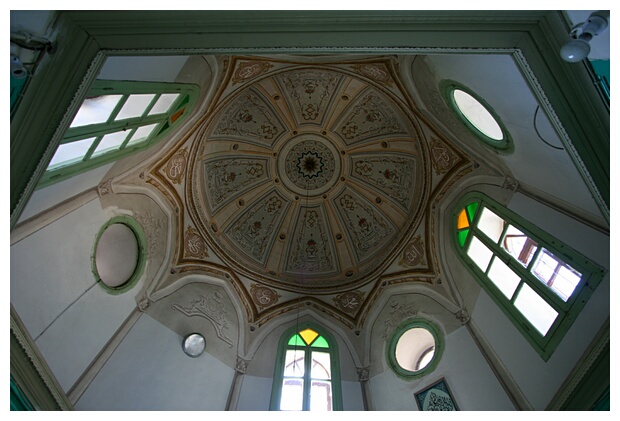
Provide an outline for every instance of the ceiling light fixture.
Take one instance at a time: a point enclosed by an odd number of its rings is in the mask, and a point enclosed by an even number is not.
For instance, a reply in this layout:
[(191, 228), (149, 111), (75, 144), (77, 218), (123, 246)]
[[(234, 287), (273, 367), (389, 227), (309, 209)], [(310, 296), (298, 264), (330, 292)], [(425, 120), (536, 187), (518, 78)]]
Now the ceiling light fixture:
[(562, 59), (568, 62), (578, 62), (584, 60), (590, 52), (590, 41), (596, 36), (603, 32), (609, 26), (609, 11), (596, 11), (591, 14), (586, 22), (579, 23), (573, 27), (569, 35), (573, 38), (562, 46), (560, 50), (560, 55)]
[(200, 356), (204, 352), (206, 344), (205, 338), (201, 335), (197, 333), (193, 333), (186, 336), (183, 341), (182, 346), (183, 350), (185, 354), (193, 358)]

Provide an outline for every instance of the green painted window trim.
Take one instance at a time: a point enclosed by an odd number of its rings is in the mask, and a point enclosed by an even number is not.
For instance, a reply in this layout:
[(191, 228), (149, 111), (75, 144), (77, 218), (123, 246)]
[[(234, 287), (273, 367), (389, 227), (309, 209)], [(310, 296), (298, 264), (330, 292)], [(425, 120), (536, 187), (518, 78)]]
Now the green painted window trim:
[[(549, 359), (607, 271), (597, 264), (536, 226), (482, 193), (472, 192), (465, 195), (459, 202), (452, 213), (452, 240), (458, 256), (468, 270), (545, 361)], [(538, 243), (537, 254), (544, 248), (581, 273), (582, 277), (568, 300), (564, 301), (535, 277), (531, 271), (537, 255), (533, 256), (527, 268), (518, 262), (506, 251), (500, 245), (504, 238), (505, 231), (496, 244), (475, 226), (485, 206)], [(516, 298), (522, 285), (527, 284), (558, 313), (557, 318), (544, 336), (528, 321), (495, 285), (469, 257), (466, 252), (474, 234), (492, 251), (494, 256), (500, 259), (521, 278), (520, 284), (515, 291), (512, 300)], [(473, 202), (479, 203), (478, 209), (472, 222), (464, 246), (459, 245), (457, 229), (457, 217), (462, 209)]]
[(36, 410), (29, 399), (23, 392), (11, 374), (10, 379), (10, 411), (34, 411)]
[[(439, 88), (443, 95), (445, 100), (456, 115), (463, 123), (477, 138), (481, 140), (484, 145), (502, 154), (510, 154), (514, 152), (514, 143), (510, 134), (497, 113), (484, 99), (469, 88), (453, 80), (443, 80), (440, 84)], [(454, 96), (454, 91), (458, 89), (466, 92), (479, 102), (491, 115), (495, 120), (499, 126), (503, 135), (503, 139), (499, 140), (494, 139), (486, 135), (473, 125), (468, 118), (464, 115), (455, 101)]]
[[(39, 189), (117, 160), (147, 148), (157, 143), (175, 128), (190, 115), (199, 95), (199, 89), (198, 85), (157, 82), (120, 81), (95, 80), (86, 97), (92, 97), (106, 95), (123, 95), (106, 122), (69, 128), (60, 143), (65, 144), (89, 138), (95, 138), (84, 158), (68, 162), (51, 169), (46, 170), (37, 187)], [(121, 110), (130, 94), (156, 94), (145, 110), (143, 116), (114, 121), (115, 117)], [(95, 150), (104, 135), (126, 130), (128, 136), (118, 150), (105, 152), (97, 156), (90, 156)], [(167, 112), (149, 116), (148, 113), (162, 94), (171, 94), (178, 93), (178, 98), (172, 103)], [(158, 124), (145, 140), (126, 147), (131, 138), (132, 132), (138, 128), (153, 124)], [(183, 109), (182, 114), (174, 121), (170, 118)]]
[[(147, 258), (146, 237), (142, 226), (134, 219), (128, 216), (115, 216), (105, 223), (100, 229), (95, 239), (91, 256), (91, 263), (92, 271), (97, 283), (107, 292), (113, 295), (118, 295), (127, 292), (135, 286), (140, 278), (145, 268)], [(111, 287), (105, 284), (101, 279), (98, 272), (96, 264), (96, 252), (99, 241), (105, 230), (113, 224), (122, 224), (128, 227), (134, 234), (136, 238), (138, 246), (138, 260), (134, 272), (128, 280), (123, 284), (116, 287)]]
[[(304, 350), (306, 364), (310, 364), (309, 352), (314, 351), (326, 352), (330, 353), (331, 371), (332, 397), (332, 411), (342, 411), (342, 394), (340, 376), (340, 369), (337, 344), (333, 337), (329, 332), (310, 322), (305, 322), (289, 329), (281, 336), (278, 346), (269, 411), (279, 411), (284, 374), (286, 351), (290, 349)], [(309, 328), (319, 333), (319, 337), (312, 342), (315, 342), (321, 337), (325, 339), (329, 346), (328, 348), (320, 347), (313, 347), (312, 344), (305, 346), (299, 346), (289, 345), (289, 340), (296, 334), (307, 328)], [(304, 411), (309, 410), (309, 389), (305, 389), (304, 394)], [(304, 385), (309, 384), (308, 380), (311, 371), (306, 367), (304, 381)]]
[[(389, 338), (386, 344), (386, 354), (387, 362), (389, 366), (399, 378), (406, 380), (414, 380), (426, 376), (435, 370), (442, 356), (445, 345), (444, 337), (439, 327), (431, 321), (420, 318), (415, 318), (406, 320), (399, 324)], [(402, 368), (398, 363), (396, 359), (396, 347), (400, 338), (404, 333), (413, 328), (424, 328), (432, 334), (435, 342), (435, 351), (432, 359), (427, 366), (420, 370), (415, 372)]]

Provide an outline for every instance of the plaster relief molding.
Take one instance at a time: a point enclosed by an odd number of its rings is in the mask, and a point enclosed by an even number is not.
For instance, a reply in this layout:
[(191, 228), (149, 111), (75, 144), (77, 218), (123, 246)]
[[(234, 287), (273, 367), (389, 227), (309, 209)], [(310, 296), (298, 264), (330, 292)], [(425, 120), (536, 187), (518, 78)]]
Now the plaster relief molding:
[(396, 299), (393, 299), (390, 303), (390, 308), (388, 317), (384, 323), (381, 337), (387, 341), (387, 340), (399, 323), (408, 318), (413, 317), (417, 315), (417, 311), (415, 311), (412, 305), (405, 305), (401, 303)]
[(147, 256), (150, 258), (158, 254), (160, 250), (161, 245), (165, 243), (165, 235), (163, 234), (165, 225), (164, 219), (158, 218), (148, 211), (141, 212), (140, 210), (135, 213), (135, 218), (142, 226), (145, 234), (147, 245)]
[(145, 295), (138, 301), (137, 306), (139, 311), (142, 312), (146, 311), (153, 303), (153, 302), (149, 297)]
[(237, 67), (233, 75), (232, 82), (233, 85), (246, 82), (253, 79), (262, 74), (266, 72), (273, 67), (273, 64), (263, 61), (237, 61)]
[(339, 295), (333, 298), (334, 302), (338, 308), (346, 313), (353, 315), (357, 312), (364, 300), (364, 293), (359, 291), (350, 291)]
[(225, 334), (224, 330), (229, 328), (228, 316), (222, 301), (222, 293), (218, 291), (213, 294), (202, 295), (196, 299), (191, 301), (186, 308), (179, 304), (173, 304), (171, 307), (188, 317), (196, 316), (204, 318), (211, 322), (216, 331), (216, 335), (231, 348), (233, 347), (233, 341)]
[(519, 188), (519, 184), (518, 181), (513, 178), (509, 176), (506, 176), (503, 183), (502, 188), (505, 189), (510, 190), (514, 192)]
[(351, 66), (354, 71), (382, 85), (389, 86), (393, 86), (393, 81), (390, 75), (388, 70), (384, 64), (380, 63), (365, 63)]
[(235, 371), (241, 374), (245, 374), (247, 372), (249, 361), (241, 358), (237, 356), (235, 367)]
[(399, 263), (402, 266), (408, 266), (413, 267), (421, 265), (426, 265), (425, 251), (425, 247), (424, 242), (421, 235), (417, 235), (405, 248), (403, 251), (402, 257)]
[(365, 368), (357, 368), (357, 372), (359, 381), (362, 382), (366, 382), (368, 381), (370, 376), (369, 371), (367, 367), (363, 367)]
[(182, 148), (173, 156), (170, 159), (167, 163), (164, 170), (169, 180), (174, 184), (180, 184), (185, 176), (185, 171), (187, 167), (188, 152), (187, 148)]
[(434, 168), (438, 176), (447, 173), (457, 161), (458, 157), (442, 142), (437, 138), (432, 138), (430, 144), (430, 148), (431, 160)]
[(251, 284), (250, 292), (253, 301), (257, 306), (261, 310), (276, 304), (281, 296), (274, 290), (270, 288), (265, 287), (258, 284)]
[(192, 227), (188, 226), (184, 236), (184, 251), (186, 256), (196, 258), (205, 258), (209, 256), (206, 243), (200, 234)]
[(112, 179), (110, 179), (100, 183), (97, 188), (98, 188), (98, 193), (100, 197), (101, 197), (105, 196), (109, 194), (113, 194), (114, 192), (112, 188)]
[(469, 313), (466, 309), (460, 309), (455, 315), (455, 316), (462, 324), (466, 324), (470, 321), (471, 317)]

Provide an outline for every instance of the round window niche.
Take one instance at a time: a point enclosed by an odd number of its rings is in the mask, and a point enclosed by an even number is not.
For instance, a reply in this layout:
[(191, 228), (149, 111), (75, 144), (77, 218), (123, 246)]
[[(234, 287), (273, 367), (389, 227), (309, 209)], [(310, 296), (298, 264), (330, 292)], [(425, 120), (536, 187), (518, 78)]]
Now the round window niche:
[(441, 87), (448, 103), (458, 117), (468, 128), (471, 132), (487, 146), (489, 146), (499, 152), (510, 153), (514, 150), (513, 142), (508, 132), (499, 117), (491, 107), (479, 96), (469, 89), (452, 81), (444, 81)]
[(399, 325), (388, 341), (387, 348), (388, 363), (398, 376), (405, 379), (413, 379), (421, 377), (433, 371), (437, 364), (441, 356), (443, 349), (443, 340), (439, 330), (436, 326), (427, 320), (419, 319), (406, 321)]
[(114, 293), (121, 293), (131, 288), (136, 283), (140, 276), (145, 263), (144, 236), (141, 226), (134, 220), (128, 217), (115, 217), (106, 223), (101, 229), (96, 239), (93, 256), (93, 271), (97, 280), (106, 291)]

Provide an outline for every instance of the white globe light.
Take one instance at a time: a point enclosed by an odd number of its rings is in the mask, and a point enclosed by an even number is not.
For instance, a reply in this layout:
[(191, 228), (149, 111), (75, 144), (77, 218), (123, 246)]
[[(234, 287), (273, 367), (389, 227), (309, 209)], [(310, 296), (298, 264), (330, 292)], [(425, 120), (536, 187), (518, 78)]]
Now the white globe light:
[(578, 62), (584, 60), (588, 55), (590, 51), (590, 46), (588, 42), (582, 39), (575, 39), (568, 42), (561, 47), (560, 54), (563, 60), (570, 62)]

